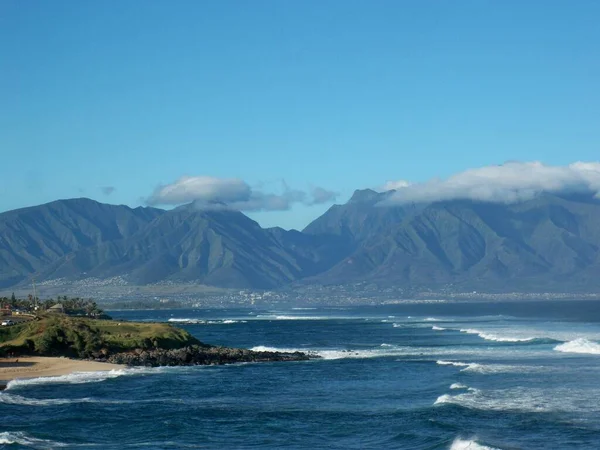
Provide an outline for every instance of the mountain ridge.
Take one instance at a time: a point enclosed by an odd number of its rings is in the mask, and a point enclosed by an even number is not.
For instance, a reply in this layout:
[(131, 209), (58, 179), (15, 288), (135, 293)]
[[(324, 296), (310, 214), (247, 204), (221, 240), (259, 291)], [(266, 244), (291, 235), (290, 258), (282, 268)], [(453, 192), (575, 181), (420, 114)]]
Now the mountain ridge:
[(385, 201), (391, 192), (380, 193), (370, 190), (357, 190), (346, 204), (333, 206), (301, 231), (263, 227), (242, 213), (223, 207), (204, 209), (192, 204), (166, 211), (155, 208), (108, 205), (88, 199), (69, 199), (0, 213), (0, 287), (10, 287), (26, 281), (33, 275), (39, 280), (125, 277), (130, 284), (150, 284), (162, 281), (199, 283), (221, 287), (269, 289), (298, 284), (340, 285), (364, 282), (385, 286), (413, 286), (458, 289), (502, 288), (510, 286), (512, 290), (553, 289), (560, 287), (594, 290), (600, 288), (600, 257), (600, 201), (591, 196), (543, 194), (531, 200), (510, 204), (456, 200), (413, 205), (388, 205)]

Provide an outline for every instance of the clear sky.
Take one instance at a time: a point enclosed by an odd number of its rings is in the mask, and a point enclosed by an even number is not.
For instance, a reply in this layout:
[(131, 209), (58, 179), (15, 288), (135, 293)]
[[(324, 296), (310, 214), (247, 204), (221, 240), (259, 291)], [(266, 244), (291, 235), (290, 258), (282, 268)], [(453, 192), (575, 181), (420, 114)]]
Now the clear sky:
[[(60, 1), (30, 2), (3, 0), (0, 4), (0, 211), (66, 198), (84, 196), (109, 203), (144, 204), (160, 186), (170, 185), (184, 176), (238, 179), (261, 192), (281, 192), (283, 179), (289, 189), (309, 192), (314, 186), (339, 193), (336, 202), (344, 202), (356, 188), (377, 187), (391, 180), (423, 181), (437, 177), (444, 178), (466, 169), (511, 161), (540, 161), (554, 165), (600, 160), (600, 1), (461, 1), (279, 1)], [(331, 205), (330, 201), (310, 206), (297, 201), (289, 210), (248, 213), (263, 225), (301, 228)]]

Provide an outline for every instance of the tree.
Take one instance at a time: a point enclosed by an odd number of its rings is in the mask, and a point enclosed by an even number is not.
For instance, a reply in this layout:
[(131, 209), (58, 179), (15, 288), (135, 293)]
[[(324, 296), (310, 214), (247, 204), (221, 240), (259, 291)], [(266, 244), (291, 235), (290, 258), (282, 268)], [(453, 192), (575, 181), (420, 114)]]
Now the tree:
[(11, 301), (14, 302), (16, 301), (16, 297), (14, 291), (11, 296)]

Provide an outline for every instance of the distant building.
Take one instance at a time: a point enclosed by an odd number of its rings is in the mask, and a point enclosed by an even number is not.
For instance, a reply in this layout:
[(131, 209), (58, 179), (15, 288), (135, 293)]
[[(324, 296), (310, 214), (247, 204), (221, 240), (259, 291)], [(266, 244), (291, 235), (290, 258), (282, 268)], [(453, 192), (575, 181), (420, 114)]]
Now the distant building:
[(57, 303), (57, 304), (47, 309), (49, 310), (46, 311), (53, 313), (55, 313), (64, 314), (65, 312), (63, 305), (61, 303)]

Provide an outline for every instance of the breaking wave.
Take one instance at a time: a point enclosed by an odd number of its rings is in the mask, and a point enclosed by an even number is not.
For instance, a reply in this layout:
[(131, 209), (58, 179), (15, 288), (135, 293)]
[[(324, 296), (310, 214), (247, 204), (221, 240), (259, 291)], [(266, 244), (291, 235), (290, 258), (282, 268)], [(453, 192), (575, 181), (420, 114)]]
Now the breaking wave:
[(497, 334), (479, 330), (475, 329), (461, 329), (457, 331), (468, 334), (474, 334), (485, 340), (493, 341), (497, 342), (518, 343), (555, 343), (560, 341), (546, 337), (526, 337), (506, 336), (502, 336)]
[(470, 363), (443, 360), (439, 360), (435, 362), (439, 365), (449, 365), (458, 367), (462, 367), (461, 372), (469, 372), (483, 374), (510, 373), (530, 373), (544, 371), (547, 369), (542, 366), (509, 365), (501, 364), (492, 364)]
[(465, 440), (460, 438), (456, 438), (451, 445), (450, 450), (499, 450), (495, 448), (483, 445), (477, 443), (475, 439)]
[(450, 389), (468, 389), (470, 388), (466, 385), (461, 383), (452, 383), (454, 384), (450, 385)]
[(68, 444), (63, 443), (44, 439), (40, 439), (30, 436), (25, 433), (21, 432), (0, 432), (0, 445), (11, 445), (32, 446), (36, 447), (49, 448), (66, 447)]
[(567, 389), (568, 388), (550, 390), (539, 388), (521, 388), (503, 389), (484, 391), (479, 389), (469, 388), (467, 392), (462, 392), (455, 395), (445, 394), (438, 397), (434, 403), (435, 406), (454, 405), (475, 410), (492, 411), (513, 411), (537, 413), (542, 412), (597, 412), (600, 408), (595, 400), (597, 396), (595, 391)]
[(442, 331), (446, 330), (446, 328), (440, 327), (434, 325), (433, 327), (432, 325), (432, 330), (437, 331)]
[(567, 353), (590, 354), (600, 354), (600, 344), (583, 338), (579, 338), (574, 340), (563, 343), (554, 347), (554, 350), (561, 352)]
[(234, 320), (230, 319), (218, 320), (208, 320), (188, 318), (171, 318), (167, 320), (174, 323), (193, 324), (227, 324), (244, 323), (248, 322), (244, 320)]
[(29, 378), (15, 379), (8, 382), (5, 391), (30, 386), (52, 384), (74, 384), (95, 383), (122, 376), (141, 375), (177, 371), (177, 372), (189, 370), (194, 367), (197, 368), (203, 366), (180, 366), (168, 367), (134, 367), (123, 369), (116, 369), (108, 371), (86, 372), (75, 372), (65, 375), (34, 378)]

